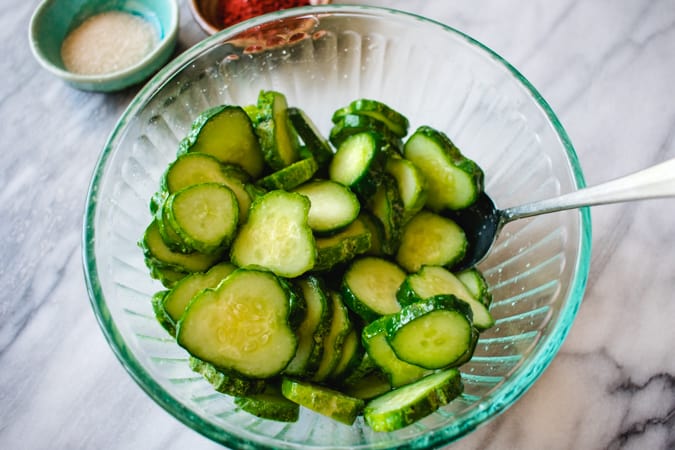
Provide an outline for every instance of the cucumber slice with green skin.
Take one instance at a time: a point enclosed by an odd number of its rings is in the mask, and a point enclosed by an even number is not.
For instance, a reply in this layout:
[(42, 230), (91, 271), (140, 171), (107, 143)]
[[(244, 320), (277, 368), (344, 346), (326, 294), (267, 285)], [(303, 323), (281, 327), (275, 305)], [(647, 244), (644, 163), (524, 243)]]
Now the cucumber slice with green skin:
[(239, 209), (236, 197), (228, 187), (217, 183), (204, 183), (187, 187), (170, 195), (166, 203), (168, 221), (171, 227), (188, 247), (205, 254), (216, 253), (224, 248), (228, 247), (237, 229)]
[(286, 378), (282, 378), (281, 391), (284, 396), (290, 400), (318, 413), (347, 425), (352, 425), (363, 409), (365, 402), (360, 399), (348, 396), (338, 391), (322, 386), (303, 381)]
[(324, 338), (323, 345), (323, 352), (322, 357), (316, 372), (311, 378), (313, 381), (320, 382), (326, 381), (340, 361), (342, 355), (344, 342), (347, 336), (353, 328), (347, 309), (339, 295), (332, 290), (328, 295), (332, 305), (333, 315), (329, 332)]
[(380, 396), (370, 401), (363, 410), (364, 418), (367, 424), (376, 432), (389, 432), (403, 428), (432, 413), (458, 396), (464, 391), (459, 370), (453, 369), (447, 369), (430, 375), (416, 382)]
[(313, 271), (324, 271), (332, 269), (337, 265), (350, 260), (357, 256), (366, 252), (370, 249), (371, 243), (371, 234), (361, 216), (360, 216), (344, 229), (336, 234), (326, 237), (316, 237), (317, 256)]
[(325, 338), (330, 330), (333, 317), (333, 302), (328, 299), (326, 295), (320, 279), (313, 276), (308, 276), (296, 281), (296, 285), (305, 300), (307, 308), (306, 314), (304, 319), (297, 329), (298, 341), (298, 346), (294, 357), (285, 369), (284, 373), (291, 376), (310, 377), (314, 375), (318, 369), (322, 358)]
[(403, 211), (403, 215), (402, 222), (405, 223), (422, 209), (426, 203), (427, 195), (427, 184), (426, 179), (420, 170), (411, 162), (404, 158), (388, 158), (385, 168), (385, 172), (392, 176), (396, 182), (397, 189), (402, 203)]
[(352, 328), (348, 335), (345, 338), (343, 343), (341, 356), (329, 377), (330, 380), (337, 383), (345, 377), (347, 376), (356, 368), (363, 357), (365, 351), (360, 341), (360, 333), (356, 328)]
[(291, 190), (310, 180), (318, 170), (319, 166), (314, 158), (310, 157), (295, 162), (281, 169), (266, 176), (256, 183), (263, 188), (269, 190), (281, 189), (284, 190)]
[(381, 249), (387, 255), (391, 255), (395, 254), (401, 242), (403, 225), (406, 217), (403, 202), (395, 180), (389, 174), (384, 174), (380, 184), (368, 205), (369, 209), (382, 225), (384, 240), (383, 238)]
[(471, 307), (473, 324), (478, 330), (485, 330), (494, 325), (494, 320), (487, 306), (474, 298), (466, 287), (457, 277), (444, 267), (436, 266), (425, 266), (415, 274), (410, 274), (402, 284), (397, 294), (397, 299), (402, 306), (406, 306), (420, 300), (438, 295), (448, 294), (453, 295), (465, 302)]
[(296, 353), (297, 341), (292, 318), (296, 313), (292, 308), (298, 303), (292, 290), (272, 273), (238, 268), (214, 289), (205, 289), (192, 299), (177, 325), (177, 342), (192, 355), (217, 367), (240, 374), (244, 377), (262, 379), (279, 375)]
[(156, 218), (149, 224), (139, 245), (140, 245), (144, 253), (146, 264), (152, 270), (153, 268), (162, 269), (170, 269), (176, 272), (192, 273), (193, 272), (205, 272), (212, 266), (222, 259), (222, 255), (217, 253), (211, 254), (206, 254), (198, 252), (186, 253), (175, 252), (167, 246), (160, 235)]
[(381, 122), (397, 137), (402, 138), (408, 134), (409, 122), (405, 116), (383, 103), (376, 100), (368, 99), (358, 99), (351, 102), (348, 106), (341, 108), (334, 112), (332, 119), (332, 123), (338, 123), (341, 119), (347, 115), (353, 114), (371, 117)]
[(165, 288), (170, 289), (174, 287), (179, 281), (189, 274), (189, 273), (171, 268), (162, 267), (155, 265), (153, 261), (146, 259), (146, 263), (150, 271), (151, 278), (158, 280)]
[(329, 137), (330, 142), (338, 149), (343, 143), (343, 142), (353, 135), (363, 132), (373, 132), (378, 134), (381, 138), (381, 145), (385, 151), (400, 154), (402, 150), (402, 143), (401, 138), (392, 133), (386, 125), (386, 124), (379, 120), (369, 116), (354, 114), (347, 114), (339, 118), (331, 129)]
[(452, 220), (429, 211), (423, 210), (410, 219), (403, 229), (399, 247), (396, 256), (396, 261), (409, 272), (415, 272), (425, 265), (436, 265), (449, 266), (462, 259), (468, 246), (468, 242), (463, 229)]
[(355, 220), (360, 212), (360, 204), (355, 194), (346, 186), (331, 180), (313, 180), (298, 187), (293, 191), (309, 198), (311, 206), (309, 211), (308, 222), (314, 233), (329, 234), (344, 228)]
[(465, 285), (474, 299), (479, 301), (487, 307), (489, 307), (492, 301), (492, 295), (490, 291), (489, 286), (482, 273), (477, 268), (470, 268), (455, 274), (458, 279)]
[(396, 264), (388, 260), (376, 257), (362, 257), (353, 261), (345, 273), (343, 279), (341, 292), (347, 306), (367, 322), (371, 322), (384, 315), (396, 313), (401, 309), (396, 296), (401, 283), (406, 279), (406, 273)]
[(386, 335), (388, 341), (398, 358), (406, 362), (432, 370), (446, 368), (457, 364), (472, 346), (472, 312), (468, 305), (464, 302), (451, 295), (440, 295), (421, 300), (403, 308), (399, 313), (389, 316), (386, 325)]
[(189, 361), (189, 365), (192, 370), (201, 375), (211, 384), (216, 391), (227, 395), (238, 396), (250, 395), (263, 392), (266, 386), (266, 381), (247, 378), (220, 370), (210, 363), (201, 360), (191, 355)]
[(249, 413), (261, 418), (283, 422), (297, 422), (299, 415), (299, 405), (289, 400), (281, 394), (280, 387), (276, 386), (268, 385), (264, 392), (235, 398), (234, 403), (243, 410)]
[(375, 192), (379, 184), (383, 167), (382, 139), (375, 132), (365, 131), (351, 135), (340, 144), (329, 166), (329, 175), (330, 179), (349, 187), (362, 198), (367, 199)]
[(233, 242), (230, 255), (233, 263), (240, 267), (255, 267), (267, 269), (282, 277), (293, 278), (301, 275), (314, 267), (316, 256), (316, 245), (311, 229), (307, 223), (310, 204), (307, 198), (299, 194), (278, 190), (274, 190), (256, 199), (252, 204), (248, 221), (243, 224)]
[(472, 204), (483, 190), (483, 171), (475, 162), (465, 157), (446, 135), (428, 126), (422, 126), (405, 142), (403, 154), (405, 158), (413, 162), (425, 176), (428, 184), (427, 207), (435, 211), (439, 211), (447, 208), (453, 210), (465, 208)]
[(372, 322), (363, 329), (362, 334), (362, 343), (369, 357), (382, 371), (386, 376), (391, 386), (396, 387), (402, 386), (408, 384), (417, 380), (428, 374), (429, 370), (419, 366), (405, 362), (398, 357), (391, 347), (387, 339), (386, 328), (386, 322), (390, 316), (385, 316)]
[(257, 104), (259, 119), (255, 127), (255, 131), (258, 137), (264, 158), (270, 168), (275, 171), (280, 170), (298, 160), (300, 144), (294, 129), (290, 128), (287, 101), (283, 94), (273, 91), (260, 91)]
[(186, 187), (198, 184), (209, 182), (223, 183), (226, 179), (223, 169), (223, 164), (215, 157), (209, 154), (198, 152), (190, 152), (179, 155), (168, 167), (164, 173), (160, 182), (160, 189), (164, 190), (169, 194), (176, 192)]
[(386, 376), (381, 371), (373, 371), (355, 380), (345, 384), (343, 387), (344, 392), (349, 396), (365, 400), (369, 400), (390, 391), (392, 388)]
[(290, 106), (287, 110), (290, 122), (309, 152), (316, 160), (320, 167), (325, 167), (333, 157), (334, 153), (328, 141), (323, 137), (314, 123), (300, 108)]
[(365, 253), (366, 255), (377, 256), (386, 255), (382, 249), (384, 240), (384, 228), (380, 220), (375, 217), (370, 211), (363, 209), (359, 217), (359, 218), (364, 224), (368, 231), (370, 232), (371, 238), (370, 248)]
[(165, 244), (173, 251), (180, 253), (190, 253), (194, 251), (194, 249), (184, 242), (180, 236), (172, 226), (169, 217), (169, 207), (165, 200), (156, 213), (156, 220), (161, 237)]
[(175, 336), (175, 321), (170, 317), (166, 311), (163, 306), (163, 301), (164, 299), (170, 291), (168, 290), (163, 290), (155, 293), (152, 298), (151, 301), (154, 313), (156, 318), (160, 324), (171, 336)]
[(202, 290), (208, 288), (214, 288), (231, 273), (236, 270), (236, 266), (228, 262), (223, 262), (214, 266), (204, 273), (194, 273), (187, 276), (180, 280), (163, 299), (162, 304), (162, 308), (174, 324), (179, 321), (192, 298)]
[(208, 109), (198, 116), (192, 125), (191, 131), (179, 145), (178, 155), (189, 152), (198, 152), (210, 154), (223, 163), (238, 165), (252, 177), (257, 178), (262, 174), (264, 167), (264, 161), (260, 146), (250, 119), (246, 112), (239, 106), (227, 105), (222, 105)]

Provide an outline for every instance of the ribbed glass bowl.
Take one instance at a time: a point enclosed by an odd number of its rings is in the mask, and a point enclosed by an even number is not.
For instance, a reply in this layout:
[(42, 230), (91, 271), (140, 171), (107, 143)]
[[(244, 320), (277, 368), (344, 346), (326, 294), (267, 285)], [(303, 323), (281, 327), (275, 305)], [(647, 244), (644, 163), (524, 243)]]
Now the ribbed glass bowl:
[(583, 176), (571, 143), (551, 109), (525, 78), (494, 52), (459, 31), (424, 18), (392, 10), (367, 7), (336, 5), (283, 11), (254, 19), (214, 35), (179, 56), (145, 86), (129, 106), (109, 138), (93, 176), (86, 210), (83, 240), (85, 274), (93, 309), (114, 352), (137, 383), (160, 405), (184, 423), (208, 437), (233, 448), (350, 448), (433, 448), (457, 439), (509, 407), (535, 382), (554, 357), (567, 334), (582, 299), (590, 260), (590, 217), (586, 210), (552, 214), (508, 224), (491, 256), (480, 266), (492, 288), (495, 326), (482, 334), (472, 361), (462, 367), (465, 394), (420, 422), (392, 433), (373, 433), (360, 418), (349, 427), (303, 409), (299, 421), (291, 424), (262, 420), (237, 409), (230, 398), (215, 392), (209, 384), (188, 368), (188, 356), (154, 319), (150, 298), (162, 286), (150, 278), (137, 243), (151, 218), (148, 203), (167, 164), (175, 158), (179, 140), (186, 135), (194, 118), (208, 107), (225, 103), (252, 104), (261, 88), (282, 91), (291, 105), (302, 107), (327, 135), (332, 111), (359, 97), (378, 99), (401, 111), (411, 120), (411, 131), (423, 123), (445, 131), (464, 152), (485, 169), (487, 190), (500, 206), (510, 206), (583, 187)]

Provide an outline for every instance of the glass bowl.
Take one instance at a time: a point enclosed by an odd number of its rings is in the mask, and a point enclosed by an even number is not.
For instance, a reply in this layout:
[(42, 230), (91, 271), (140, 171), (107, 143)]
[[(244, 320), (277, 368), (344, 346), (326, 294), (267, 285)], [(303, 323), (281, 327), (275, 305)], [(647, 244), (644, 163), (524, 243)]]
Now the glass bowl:
[(431, 20), (393, 10), (361, 6), (333, 5), (287, 10), (255, 18), (207, 38), (177, 58), (153, 78), (133, 100), (108, 139), (93, 176), (86, 209), (83, 240), (85, 274), (93, 309), (114, 352), (137, 383), (159, 404), (185, 424), (213, 440), (233, 448), (312, 449), (433, 448), (456, 440), (508, 408), (536, 381), (561, 347), (580, 305), (589, 268), (590, 252), (590, 216), (585, 209), (521, 220), (506, 226), (491, 256), (480, 265), (492, 289), (495, 326), (482, 334), (473, 359), (461, 368), (466, 392), (459, 398), (414, 425), (389, 433), (372, 432), (360, 418), (350, 427), (303, 409), (297, 424), (262, 420), (237, 409), (230, 398), (217, 393), (188, 367), (188, 355), (166, 334), (153, 315), (151, 296), (162, 287), (150, 278), (137, 243), (151, 218), (148, 203), (167, 164), (174, 159), (179, 140), (186, 135), (194, 118), (208, 107), (223, 103), (252, 104), (262, 88), (283, 91), (291, 105), (302, 107), (326, 135), (330, 128), (332, 111), (360, 97), (382, 100), (411, 119), (411, 131), (423, 123), (445, 131), (464, 152), (485, 168), (487, 190), (500, 206), (509, 206), (577, 189), (585, 183), (573, 148), (561, 124), (543, 98), (519, 72), (491, 50), (461, 32)]

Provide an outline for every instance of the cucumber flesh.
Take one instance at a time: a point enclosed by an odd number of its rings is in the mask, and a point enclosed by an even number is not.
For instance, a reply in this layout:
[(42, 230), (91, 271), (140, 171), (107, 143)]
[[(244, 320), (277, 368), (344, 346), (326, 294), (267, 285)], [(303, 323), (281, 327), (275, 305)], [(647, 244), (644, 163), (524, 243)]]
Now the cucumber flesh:
[(233, 164), (239, 166), (251, 176), (255, 178), (261, 175), (264, 167), (264, 159), (250, 119), (244, 110), (240, 106), (226, 105), (211, 108), (199, 115), (192, 125), (191, 131), (180, 144), (178, 153), (197, 152), (210, 154), (223, 163)]
[(239, 207), (234, 193), (224, 185), (216, 183), (204, 183), (190, 186), (172, 194), (167, 198), (168, 218), (169, 224), (187, 246), (197, 251), (208, 254), (217, 252), (228, 246), (236, 231), (238, 222)]
[(419, 366), (402, 361), (395, 353), (388, 342), (386, 335), (386, 322), (389, 318), (385, 316), (371, 323), (362, 330), (362, 342), (370, 358), (382, 371), (386, 376), (392, 387), (399, 387), (413, 382), (429, 373), (428, 370)]
[(162, 307), (172, 320), (176, 323), (179, 321), (191, 299), (200, 291), (207, 288), (214, 288), (225, 278), (237, 268), (230, 263), (226, 262), (215, 265), (205, 273), (196, 273), (188, 275), (179, 281), (162, 300)]
[(281, 388), (282, 393), (286, 398), (318, 413), (347, 425), (352, 425), (364, 407), (364, 401), (360, 399), (348, 396), (338, 391), (323, 386), (289, 378), (283, 378)]
[(386, 324), (387, 340), (399, 359), (432, 370), (450, 367), (457, 364), (472, 346), (473, 332), (470, 309), (465, 303), (453, 296), (435, 296), (417, 302), (403, 308), (400, 312), (389, 317)]
[(494, 319), (490, 313), (487, 305), (474, 298), (466, 287), (457, 277), (444, 267), (434, 266), (424, 266), (421, 270), (414, 274), (410, 274), (402, 284), (397, 296), (399, 302), (403, 305), (407, 305), (416, 302), (420, 300), (438, 295), (450, 294), (455, 296), (469, 305), (472, 311), (473, 321), (473, 325), (480, 330), (484, 330), (490, 328), (494, 323)]
[(308, 219), (309, 226), (316, 232), (325, 234), (337, 231), (347, 226), (357, 218), (360, 211), (360, 204), (355, 194), (347, 187), (334, 181), (326, 180), (317, 180), (303, 184), (293, 191), (309, 198), (311, 204)]
[(447, 208), (453, 210), (465, 208), (474, 202), (483, 189), (483, 172), (475, 162), (465, 157), (446, 135), (428, 126), (422, 126), (406, 141), (404, 148), (404, 157), (413, 162), (426, 177), (428, 185), (428, 194), (426, 204), (432, 210), (439, 211)]
[(468, 246), (468, 242), (464, 231), (452, 220), (429, 211), (421, 211), (408, 222), (403, 229), (401, 238), (396, 255), (397, 262), (409, 272), (415, 272), (425, 265), (432, 265), (449, 266), (462, 259)]
[(236, 372), (250, 378), (266, 378), (280, 374), (295, 354), (297, 346), (297, 337), (289, 321), (293, 314), (294, 294), (281, 283), (272, 273), (242, 269), (238, 269), (231, 274), (215, 289), (206, 289), (192, 299), (177, 326), (177, 342), (191, 354), (219, 368)]
[(350, 309), (363, 318), (367, 322), (371, 322), (383, 315), (397, 313), (401, 308), (397, 300), (397, 292), (401, 284), (406, 279), (406, 273), (396, 264), (386, 259), (375, 257), (362, 257), (354, 261), (347, 270), (343, 278), (342, 289), (343, 298)]
[(370, 401), (364, 409), (364, 418), (366, 422), (374, 431), (383, 432), (389, 432), (403, 428), (432, 413), (461, 394), (464, 389), (459, 371), (455, 369), (447, 369), (427, 376), (416, 382), (384, 394)]
[(302, 195), (279, 190), (269, 192), (255, 200), (251, 207), (248, 221), (241, 227), (232, 244), (230, 255), (232, 262), (240, 267), (254, 267), (265, 268), (280, 276), (290, 278), (299, 276), (313, 268), (316, 257), (316, 249), (314, 237), (308, 223), (309, 200)]

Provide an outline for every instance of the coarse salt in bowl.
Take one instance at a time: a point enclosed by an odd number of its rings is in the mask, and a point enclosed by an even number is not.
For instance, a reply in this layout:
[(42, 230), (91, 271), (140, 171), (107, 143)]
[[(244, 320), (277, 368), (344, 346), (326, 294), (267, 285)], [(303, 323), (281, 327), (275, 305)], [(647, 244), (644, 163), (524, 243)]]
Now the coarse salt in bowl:
[(230, 448), (333, 449), (437, 448), (460, 438), (511, 406), (539, 377), (556, 354), (568, 332), (582, 299), (590, 261), (590, 216), (585, 209), (526, 219), (507, 225), (490, 256), (480, 266), (492, 290), (495, 325), (482, 333), (472, 360), (461, 367), (464, 394), (411, 426), (390, 433), (375, 432), (360, 418), (350, 427), (302, 408), (298, 422), (284, 423), (260, 419), (238, 409), (231, 398), (218, 393), (188, 366), (188, 354), (169, 337), (154, 317), (150, 297), (163, 287), (150, 277), (137, 243), (151, 219), (148, 203), (167, 165), (175, 158), (178, 145), (199, 113), (216, 104), (254, 104), (260, 89), (274, 89), (285, 94), (290, 105), (300, 106), (327, 136), (333, 111), (360, 97), (381, 100), (410, 118), (412, 130), (423, 124), (445, 131), (463, 152), (485, 169), (486, 189), (498, 204), (514, 205), (583, 187), (583, 176), (573, 148), (556, 116), (532, 85), (514, 68), (488, 48), (455, 29), (421, 17), (389, 9), (343, 5), (334, 5), (283, 11), (252, 19), (216, 34), (186, 51), (153, 78), (131, 103), (110, 136), (93, 175), (85, 217), (83, 243), (85, 275), (93, 308), (111, 347), (129, 373), (156, 402), (189, 427)]
[(122, 1), (104, 0), (44, 0), (36, 9), (31, 19), (29, 33), (31, 49), (35, 57), (44, 68), (76, 88), (97, 91), (117, 91), (145, 80), (155, 73), (171, 56), (176, 44), (178, 29), (178, 5), (175, 0), (126, 0)]

